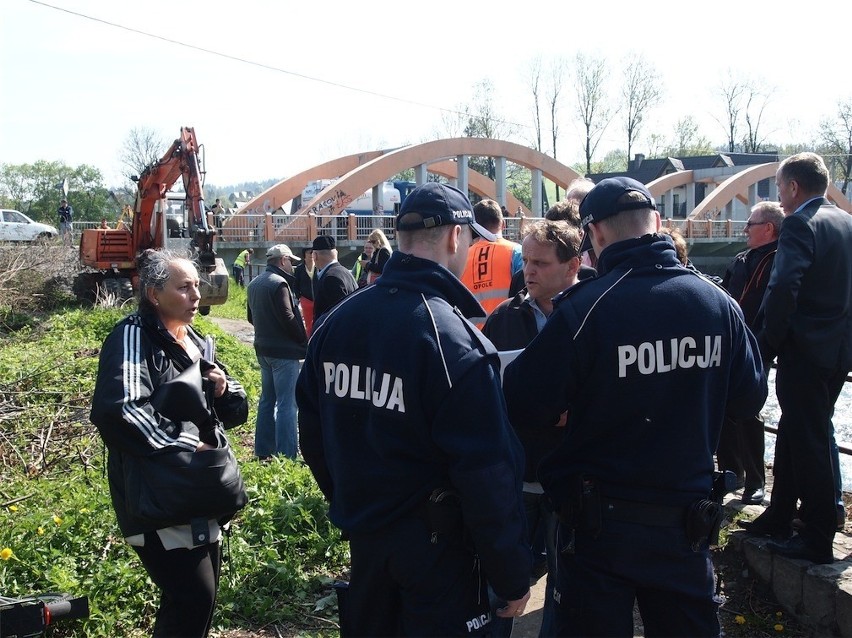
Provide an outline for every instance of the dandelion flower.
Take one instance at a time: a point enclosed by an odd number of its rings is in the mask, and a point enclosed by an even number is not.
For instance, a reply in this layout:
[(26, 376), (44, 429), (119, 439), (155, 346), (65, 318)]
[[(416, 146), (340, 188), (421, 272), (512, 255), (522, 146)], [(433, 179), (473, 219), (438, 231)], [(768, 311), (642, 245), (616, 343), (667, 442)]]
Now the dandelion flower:
[(45, 531), (43, 527), (39, 526), (37, 529), (38, 536), (39, 535), (44, 535)]
[(90, 512), (90, 510), (88, 508), (84, 507), (79, 510), (79, 513), (85, 514)]
[(58, 526), (62, 524), (63, 520), (62, 518), (57, 515), (54, 515), (53, 518), (54, 523)]
[(18, 506), (16, 505), (10, 505), (8, 509), (12, 512), (17, 512), (18, 510)]
[(0, 559), (7, 561), (13, 556), (13, 552), (11, 548), (6, 547), (1, 550), (0, 551)]
[(735, 622), (740, 625), (742, 625), (746, 623), (746, 621), (745, 617), (741, 615), (737, 615), (735, 618)]
[(774, 625), (774, 630), (777, 632), (783, 632), (784, 630), (784, 625), (779, 623)]

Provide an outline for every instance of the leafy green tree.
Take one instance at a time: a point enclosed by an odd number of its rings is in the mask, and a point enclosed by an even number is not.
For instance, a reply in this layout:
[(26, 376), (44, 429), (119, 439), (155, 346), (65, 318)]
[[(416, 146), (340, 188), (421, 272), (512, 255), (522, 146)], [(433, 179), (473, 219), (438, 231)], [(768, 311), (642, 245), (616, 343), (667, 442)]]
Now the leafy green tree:
[(104, 188), (102, 175), (99, 169), (83, 164), (74, 168), (57, 161), (40, 160), (32, 164), (0, 164), (0, 200), (4, 205), (24, 212), (36, 221), (57, 224), (56, 211), (63, 196), (61, 185), (67, 178), (69, 188), (67, 197), (75, 212), (75, 221), (96, 221), (104, 217), (115, 218), (114, 205), (110, 203), (109, 192)]
[(701, 134), (697, 123), (692, 116), (686, 116), (677, 121), (671, 138), (659, 133), (653, 133), (648, 136), (648, 151), (647, 156), (651, 158), (670, 157), (686, 157), (713, 154), (717, 152), (727, 152), (725, 148), (715, 149), (708, 139)]
[[(616, 149), (608, 152), (602, 160), (591, 163), (591, 174), (610, 173), (615, 173), (624, 171), (628, 159), (625, 151)], [(586, 167), (584, 163), (578, 163), (573, 166), (574, 170), (582, 174)]]

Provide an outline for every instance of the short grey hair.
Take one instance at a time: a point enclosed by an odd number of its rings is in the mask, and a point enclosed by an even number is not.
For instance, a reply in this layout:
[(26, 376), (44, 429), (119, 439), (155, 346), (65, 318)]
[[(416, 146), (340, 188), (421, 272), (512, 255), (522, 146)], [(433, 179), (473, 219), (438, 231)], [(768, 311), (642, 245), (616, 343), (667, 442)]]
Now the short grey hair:
[(195, 266), (187, 254), (179, 251), (146, 249), (137, 257), (137, 270), (139, 277), (139, 309), (146, 311), (156, 311), (155, 306), (148, 300), (147, 293), (148, 289), (162, 290), (171, 276), (171, 265), (177, 261), (186, 261)]
[(771, 223), (776, 237), (780, 235), (781, 225), (785, 216), (780, 203), (773, 201), (761, 201), (751, 208), (751, 212), (760, 216), (761, 223)]

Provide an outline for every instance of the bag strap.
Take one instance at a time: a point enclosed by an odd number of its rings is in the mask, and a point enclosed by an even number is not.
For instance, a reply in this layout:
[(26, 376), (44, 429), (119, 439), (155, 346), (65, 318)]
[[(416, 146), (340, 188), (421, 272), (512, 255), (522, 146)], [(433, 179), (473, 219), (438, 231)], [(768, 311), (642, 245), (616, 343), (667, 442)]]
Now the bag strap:
[(150, 318), (142, 317), (141, 325), (151, 341), (159, 345), (169, 358), (181, 372), (187, 369), (193, 362), (185, 350), (165, 329), (161, 329), (155, 325), (151, 325)]

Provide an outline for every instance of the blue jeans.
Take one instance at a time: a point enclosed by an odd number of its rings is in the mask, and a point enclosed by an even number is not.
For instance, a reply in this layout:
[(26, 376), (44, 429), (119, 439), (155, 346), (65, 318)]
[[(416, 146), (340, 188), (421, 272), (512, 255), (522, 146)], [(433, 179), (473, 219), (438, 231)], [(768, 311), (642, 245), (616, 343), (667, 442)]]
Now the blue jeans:
[(300, 369), (300, 360), (274, 358), (258, 354), (257, 358), (261, 369), (261, 396), (258, 404), (254, 446), (255, 456), (262, 458), (277, 454), (282, 454), (290, 458), (296, 457), (298, 447), (297, 436), (297, 409), (295, 399), (295, 387)]

